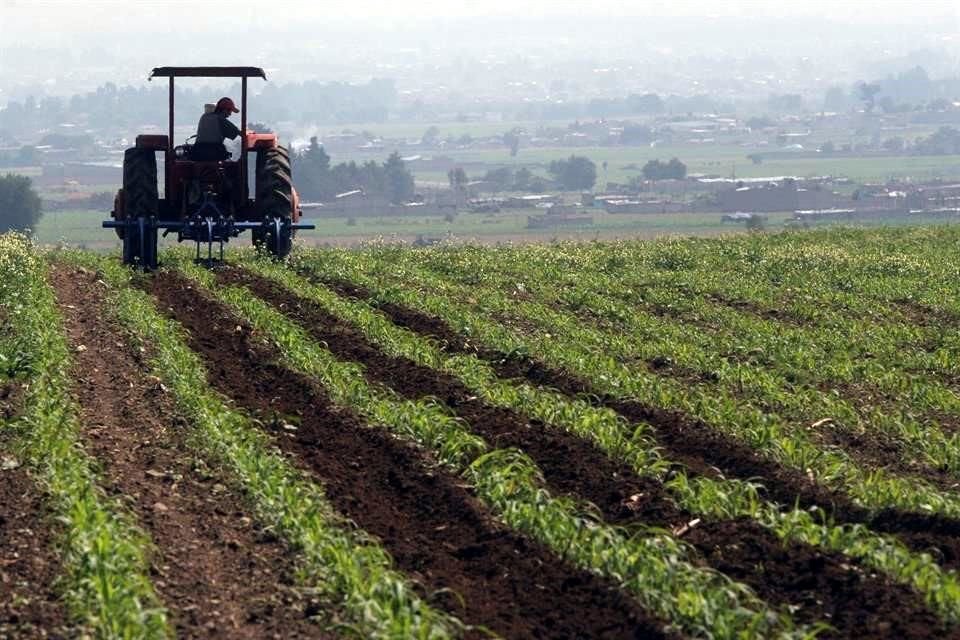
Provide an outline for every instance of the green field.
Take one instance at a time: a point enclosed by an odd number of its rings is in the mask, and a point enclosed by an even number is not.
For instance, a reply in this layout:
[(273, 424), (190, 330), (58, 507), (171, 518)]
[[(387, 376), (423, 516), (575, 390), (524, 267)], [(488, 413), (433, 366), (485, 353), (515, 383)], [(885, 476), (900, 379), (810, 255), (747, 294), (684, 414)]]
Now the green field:
[[(605, 239), (652, 238), (664, 236), (708, 236), (743, 233), (746, 228), (741, 224), (723, 224), (719, 213), (611, 214), (599, 209), (590, 212), (594, 224), (574, 227), (557, 226), (551, 229), (527, 229), (527, 216), (543, 214), (541, 210), (507, 210), (498, 214), (459, 214), (450, 222), (440, 217), (403, 216), (389, 217), (355, 217), (352, 224), (347, 218), (311, 219), (317, 230), (300, 232), (298, 238), (301, 245), (318, 246), (327, 244), (347, 246), (379, 240), (412, 242), (418, 237), (490, 244), (500, 242), (543, 242), (558, 239), (584, 240)], [(49, 245), (64, 244), (75, 247), (103, 250), (119, 250), (120, 243), (113, 231), (99, 227), (106, 214), (97, 211), (70, 210), (46, 213), (34, 233), (38, 243)], [(821, 222), (814, 226), (894, 227), (908, 225), (943, 225), (942, 219), (921, 216), (908, 219), (865, 220), (857, 223)], [(769, 213), (766, 229), (771, 232), (783, 229), (791, 213)], [(233, 241), (232, 246), (248, 246), (249, 235), (245, 234)], [(161, 239), (161, 246), (176, 246), (175, 238)]]
[[(882, 182), (896, 178), (911, 178), (918, 181), (931, 179), (960, 177), (960, 156), (913, 156), (782, 158), (765, 160), (757, 166), (745, 157), (750, 151), (737, 147), (698, 148), (684, 147), (583, 147), (579, 148), (546, 148), (522, 149), (516, 158), (511, 158), (508, 150), (453, 151), (443, 153), (460, 162), (480, 162), (494, 166), (525, 166), (544, 176), (550, 161), (565, 158), (572, 154), (583, 155), (597, 163), (598, 189), (602, 191), (606, 182), (626, 183), (630, 178), (640, 175), (642, 166), (651, 159), (667, 160), (676, 156), (687, 165), (689, 173), (716, 175), (724, 177), (807, 176), (836, 176), (862, 182)], [(446, 183), (448, 177), (441, 172), (421, 172), (416, 173), (417, 180)], [(470, 177), (481, 177), (483, 173), (474, 171)], [(607, 173), (601, 168), (604, 161), (608, 163)], [(371, 159), (358, 154), (355, 159)]]
[(954, 637), (960, 629), (960, 279), (960, 226), (830, 229), (687, 239), (413, 248), (379, 242), (360, 249), (299, 247), (282, 263), (247, 251), (229, 251), (226, 264), (211, 270), (194, 264), (189, 251), (165, 250), (156, 273), (133, 271), (102, 252), (44, 248), (15, 233), (0, 236), (0, 595), (0, 637), (144, 638), (206, 637), (214, 627), (227, 637), (448, 638), (699, 638), (714, 640), (907, 639)]

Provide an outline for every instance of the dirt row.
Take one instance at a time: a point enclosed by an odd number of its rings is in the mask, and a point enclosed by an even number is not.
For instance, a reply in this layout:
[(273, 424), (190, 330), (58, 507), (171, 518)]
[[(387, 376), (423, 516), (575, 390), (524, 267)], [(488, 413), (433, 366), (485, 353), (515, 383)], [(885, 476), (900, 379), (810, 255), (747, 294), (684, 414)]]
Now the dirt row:
[[(505, 409), (490, 406), (477, 399), (456, 379), (403, 358), (388, 357), (366, 340), (358, 331), (315, 304), (270, 281), (236, 268), (217, 272), (221, 285), (243, 285), (302, 325), (340, 359), (361, 362), (369, 380), (381, 383), (410, 398), (434, 397), (444, 402), (478, 434), (497, 447), (516, 447), (525, 451), (542, 469), (549, 489), (593, 502), (607, 521), (619, 525), (642, 525), (678, 529), (696, 517), (677, 508), (656, 480), (643, 478), (624, 465), (617, 463), (589, 442)], [(796, 607), (795, 618), (804, 622), (831, 620), (842, 637), (924, 637), (940, 624), (913, 591), (868, 572), (848, 558), (799, 544), (782, 545), (769, 531), (746, 519), (727, 522), (700, 522), (684, 536), (699, 552), (698, 562), (713, 567), (753, 587), (764, 598), (773, 603)]]
[(571, 568), (539, 544), (498, 526), (459, 480), (383, 430), (368, 427), (351, 411), (335, 408), (322, 390), (310, 380), (276, 364), (278, 354), (255, 340), (247, 323), (194, 289), (188, 281), (173, 273), (160, 273), (147, 285), (162, 311), (183, 324), (190, 332), (190, 346), (206, 359), (211, 384), (240, 407), (253, 412), (276, 437), (277, 444), (321, 480), (334, 507), (366, 531), (378, 537), (393, 558), (398, 569), (423, 583), (425, 597), (472, 625), (484, 626), (506, 637), (662, 637), (663, 622), (649, 616), (611, 584), (590, 573)]
[[(903, 441), (879, 431), (853, 425), (842, 425), (832, 421), (827, 421), (807, 430), (811, 440), (820, 446), (840, 449), (855, 462), (868, 468), (880, 468), (902, 477), (921, 480), (944, 492), (956, 492), (960, 483), (955, 474), (946, 468), (936, 468), (920, 457)], [(638, 362), (625, 362), (624, 364), (642, 367), (655, 375), (679, 381), (687, 385), (703, 385), (707, 388), (715, 388), (720, 378), (713, 372), (685, 368), (677, 365), (667, 357), (655, 357)], [(842, 398), (860, 411), (881, 406), (883, 401), (878, 392), (863, 388), (856, 388), (852, 385), (834, 385), (826, 383), (818, 386), (823, 393), (839, 392)], [(783, 407), (778, 403), (740, 393), (733, 389), (733, 394), (745, 402), (772, 413), (783, 413)], [(944, 428), (949, 429), (956, 419), (944, 424)], [(891, 401), (887, 401), (888, 407), (895, 408)]]
[(804, 508), (820, 506), (840, 522), (866, 524), (876, 531), (892, 534), (914, 551), (931, 553), (945, 568), (960, 569), (960, 520), (934, 515), (890, 509), (873, 512), (858, 506), (845, 493), (828, 489), (805, 475), (761, 456), (745, 445), (723, 435), (713, 427), (689, 415), (631, 401), (622, 401), (599, 394), (589, 383), (537, 361), (487, 349), (475, 344), (454, 330), (442, 320), (399, 305), (377, 301), (368, 290), (348, 282), (325, 280), (324, 284), (346, 297), (368, 300), (400, 326), (436, 340), (450, 353), (471, 353), (488, 362), (502, 379), (519, 378), (612, 408), (632, 422), (646, 422), (654, 427), (657, 440), (667, 458), (682, 464), (693, 476), (726, 477), (748, 480), (762, 479), (762, 492), (767, 499), (786, 505), (797, 503)]
[(76, 636), (80, 632), (70, 625), (65, 609), (54, 586), (61, 571), (60, 561), (55, 551), (55, 526), (38, 487), (14, 452), (13, 433), (5, 428), (4, 422), (17, 417), (22, 393), (21, 383), (9, 382), (0, 386), (0, 638), (11, 640), (42, 638), (64, 639)]
[(105, 319), (104, 286), (88, 271), (65, 266), (53, 270), (51, 277), (74, 357), (72, 392), (79, 406), (84, 448), (101, 464), (107, 492), (123, 498), (153, 542), (156, 550), (151, 559), (151, 578), (180, 638), (330, 638), (307, 618), (319, 605), (293, 587), (294, 556), (276, 537), (254, 524), (243, 498), (229, 488), (216, 469), (211, 469), (192, 453), (185, 440), (190, 426), (178, 416), (168, 392), (158, 379), (147, 374), (146, 354), (132, 347), (126, 335)]

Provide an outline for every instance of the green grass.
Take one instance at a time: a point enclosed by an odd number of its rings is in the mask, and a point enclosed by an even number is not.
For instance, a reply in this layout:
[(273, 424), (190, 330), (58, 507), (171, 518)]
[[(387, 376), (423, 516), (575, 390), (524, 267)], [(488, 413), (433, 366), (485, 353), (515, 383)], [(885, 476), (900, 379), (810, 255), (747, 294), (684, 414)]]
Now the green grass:
[[(567, 158), (572, 154), (586, 156), (597, 164), (597, 188), (602, 190), (606, 182), (626, 183), (631, 177), (640, 175), (642, 166), (651, 159), (667, 160), (675, 156), (686, 164), (689, 172), (729, 177), (800, 176), (818, 176), (831, 175), (866, 182), (884, 181), (891, 178), (927, 179), (960, 176), (960, 156), (800, 157), (787, 156), (765, 159), (759, 166), (745, 157), (758, 150), (734, 145), (709, 146), (613, 147), (540, 147), (522, 148), (515, 158), (511, 158), (508, 148), (498, 149), (454, 150), (432, 153), (424, 155), (446, 155), (458, 162), (520, 167), (525, 165), (539, 175), (546, 175), (546, 168), (552, 160)], [(417, 180), (447, 183), (446, 173), (421, 171), (416, 173)], [(354, 152), (334, 157), (334, 161), (378, 159), (378, 154)], [(469, 168), (470, 177), (481, 177), (484, 171)], [(609, 164), (605, 174), (602, 168), (604, 161)]]
[(108, 249), (119, 249), (120, 241), (113, 230), (101, 228), (101, 222), (110, 218), (109, 212), (88, 210), (45, 211), (33, 233), (39, 243), (52, 245), (64, 243), (83, 248)]

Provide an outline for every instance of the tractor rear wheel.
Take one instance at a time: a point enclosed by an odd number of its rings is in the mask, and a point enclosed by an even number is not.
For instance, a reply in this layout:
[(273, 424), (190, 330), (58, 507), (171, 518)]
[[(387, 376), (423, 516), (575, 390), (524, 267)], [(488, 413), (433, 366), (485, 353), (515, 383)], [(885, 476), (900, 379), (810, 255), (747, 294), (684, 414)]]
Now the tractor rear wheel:
[(157, 180), (158, 173), (155, 152), (150, 149), (143, 149), (134, 147), (126, 150), (124, 155), (123, 174), (124, 214), (129, 218), (135, 218), (141, 215), (156, 217), (158, 213), (159, 199)]
[(259, 151), (257, 155), (256, 195), (256, 208), (258, 215), (265, 223), (264, 228), (252, 230), (254, 246), (262, 248), (277, 258), (286, 257), (292, 248), (293, 231), (287, 223), (292, 222), (292, 212), (293, 190), (289, 155), (286, 148), (278, 147)]
[(149, 268), (156, 267), (157, 243), (156, 229), (152, 224), (159, 212), (159, 198), (157, 180), (157, 166), (155, 152), (150, 149), (143, 149), (134, 147), (126, 150), (124, 155), (122, 196), (123, 200), (123, 219), (127, 221), (137, 221), (137, 224), (117, 229), (123, 241), (123, 262)]

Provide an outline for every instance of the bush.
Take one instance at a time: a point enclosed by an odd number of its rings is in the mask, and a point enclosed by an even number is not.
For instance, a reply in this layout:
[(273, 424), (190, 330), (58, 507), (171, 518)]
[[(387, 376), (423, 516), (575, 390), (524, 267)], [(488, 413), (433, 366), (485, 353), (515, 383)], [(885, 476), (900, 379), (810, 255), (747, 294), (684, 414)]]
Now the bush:
[(642, 170), (644, 177), (649, 180), (674, 179), (685, 179), (687, 171), (687, 166), (676, 158), (672, 158), (669, 162), (662, 162), (658, 159), (648, 161), (644, 166)]
[(42, 215), (40, 197), (32, 188), (32, 183), (29, 177), (11, 174), (0, 177), (0, 233), (12, 230), (21, 231), (34, 228)]

